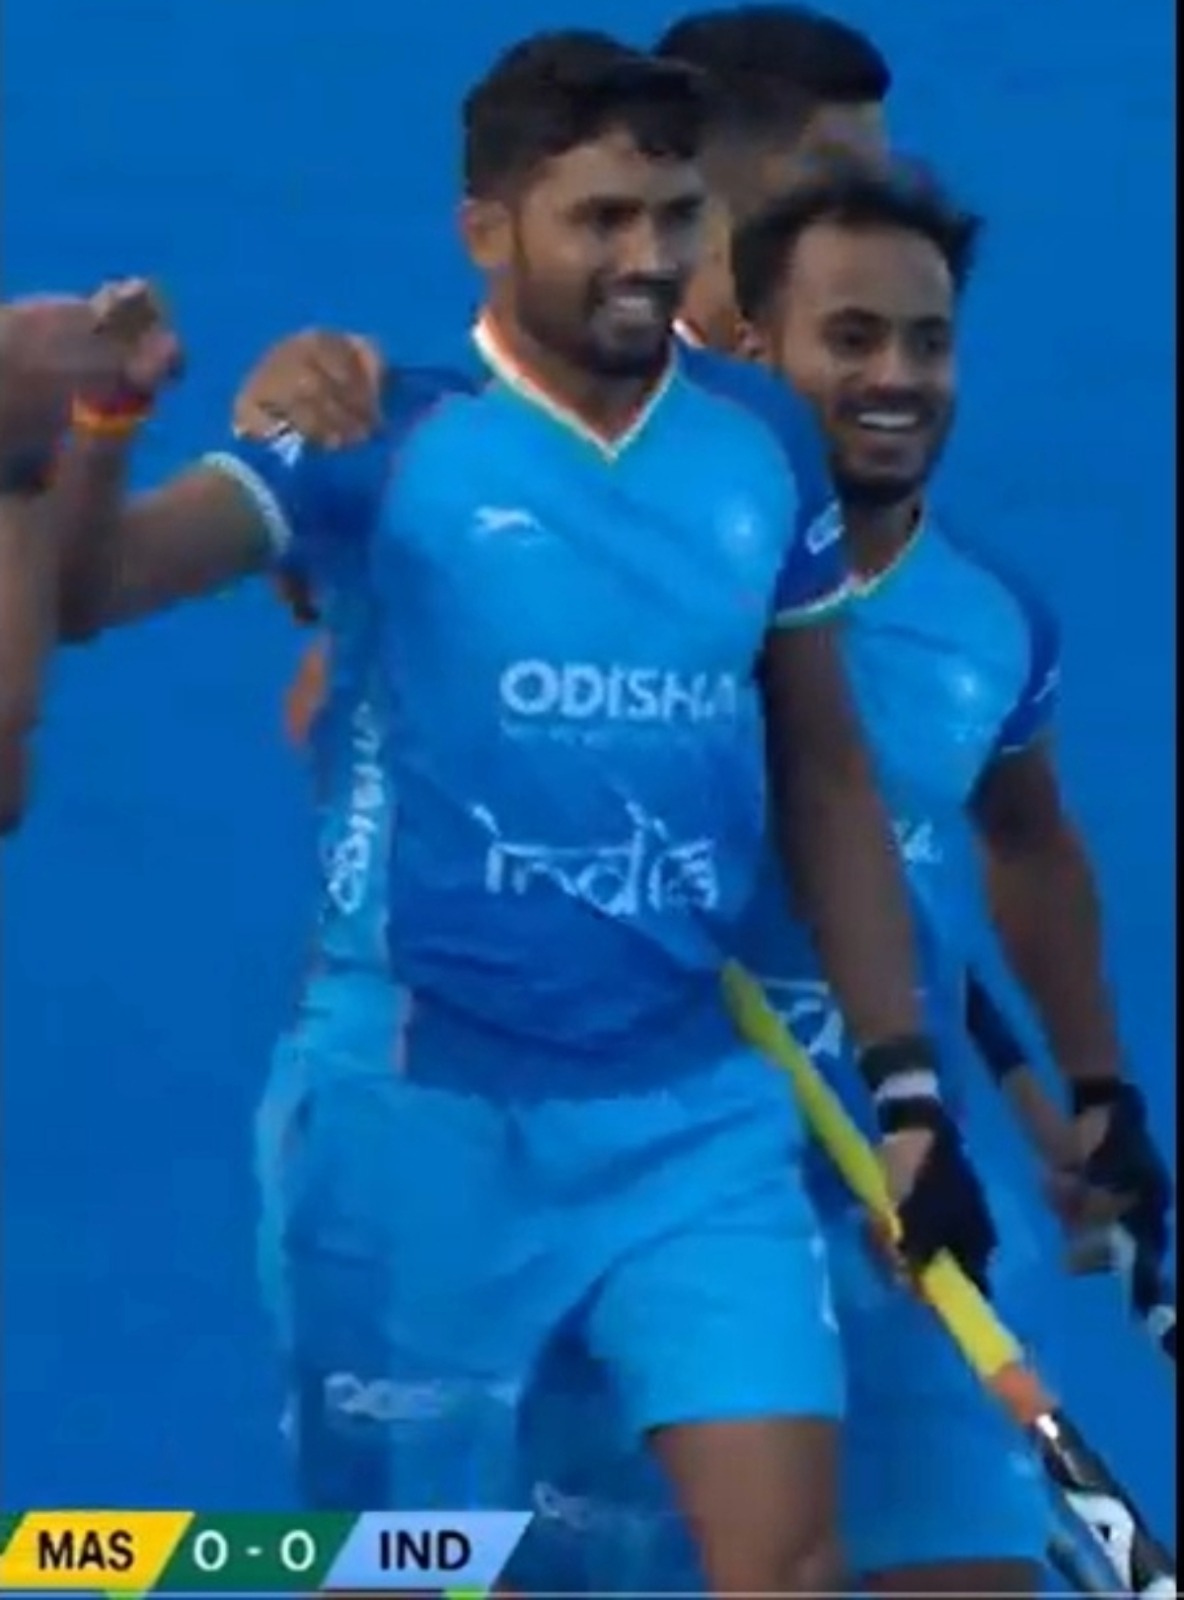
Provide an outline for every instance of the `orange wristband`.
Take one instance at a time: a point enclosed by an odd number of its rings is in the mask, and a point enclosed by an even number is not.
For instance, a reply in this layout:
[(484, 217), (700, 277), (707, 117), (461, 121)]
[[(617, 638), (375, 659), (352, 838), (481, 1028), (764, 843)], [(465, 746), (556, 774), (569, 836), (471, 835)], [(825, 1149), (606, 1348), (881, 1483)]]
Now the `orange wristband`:
[(75, 396), (71, 409), (71, 424), (74, 431), (88, 436), (111, 439), (119, 439), (131, 437), (151, 415), (152, 407), (150, 402), (137, 401), (135, 405), (119, 405), (108, 408), (92, 406)]

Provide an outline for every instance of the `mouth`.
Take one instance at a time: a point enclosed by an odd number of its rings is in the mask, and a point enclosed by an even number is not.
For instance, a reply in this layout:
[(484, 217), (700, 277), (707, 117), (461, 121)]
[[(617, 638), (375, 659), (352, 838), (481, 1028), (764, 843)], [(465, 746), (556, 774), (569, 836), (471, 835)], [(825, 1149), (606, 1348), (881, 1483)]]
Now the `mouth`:
[(920, 435), (927, 429), (927, 417), (921, 409), (915, 406), (905, 407), (891, 407), (867, 408), (854, 413), (851, 419), (857, 429), (866, 434), (881, 437), (903, 438)]
[(669, 329), (672, 317), (671, 296), (656, 291), (633, 289), (619, 289), (606, 293), (600, 303), (600, 310), (615, 328), (625, 332), (656, 333)]

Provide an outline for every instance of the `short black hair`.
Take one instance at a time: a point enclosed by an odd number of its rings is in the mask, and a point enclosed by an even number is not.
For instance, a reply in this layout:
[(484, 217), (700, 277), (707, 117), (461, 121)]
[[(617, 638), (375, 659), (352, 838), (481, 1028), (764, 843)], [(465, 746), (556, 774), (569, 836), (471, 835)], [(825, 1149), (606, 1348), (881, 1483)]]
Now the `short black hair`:
[(463, 108), (465, 189), (471, 196), (485, 196), (529, 177), (544, 162), (619, 126), (625, 128), (648, 155), (692, 159), (698, 155), (708, 116), (707, 85), (696, 68), (638, 51), (603, 33), (575, 30), (537, 34), (509, 48), (467, 96)]
[(763, 194), (754, 166), (755, 155), (789, 149), (800, 137), (812, 117), (824, 106), (880, 105), (887, 97), (893, 80), (886, 59), (867, 36), (835, 18), (801, 5), (754, 4), (732, 9), (694, 13), (673, 24), (659, 40), (654, 51), (661, 59), (682, 61), (704, 72), (713, 90), (711, 116), (704, 140), (705, 164), (712, 187), (726, 199), (738, 217), (762, 203)]
[(692, 13), (672, 25), (657, 41), (655, 55), (689, 63), (710, 76), (719, 88), (744, 93), (746, 83), (773, 87), (777, 83), (816, 104), (883, 104), (890, 90), (893, 76), (883, 55), (866, 35), (834, 17), (802, 5), (751, 4), (733, 8)]
[(798, 242), (809, 229), (825, 222), (856, 231), (884, 228), (914, 233), (928, 240), (944, 258), (957, 293), (961, 293), (973, 272), (983, 225), (982, 218), (958, 204), (928, 171), (912, 163), (896, 162), (883, 169), (849, 160), (832, 162), (824, 173), (780, 198), (735, 231), (732, 241), (732, 264), (738, 306), (748, 322), (758, 321), (775, 305)]

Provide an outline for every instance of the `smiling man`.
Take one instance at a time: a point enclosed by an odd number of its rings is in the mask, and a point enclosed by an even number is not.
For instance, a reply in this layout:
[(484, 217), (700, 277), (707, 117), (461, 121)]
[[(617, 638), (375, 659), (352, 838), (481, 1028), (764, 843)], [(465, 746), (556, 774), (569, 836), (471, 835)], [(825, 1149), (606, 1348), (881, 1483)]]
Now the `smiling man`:
[[(294, 1147), (285, 1259), (304, 1492), (319, 1507), (506, 1505), (521, 1494), (518, 1410), (554, 1337), (574, 1333), (609, 1373), (629, 1431), (645, 1440), (676, 1487), (713, 1592), (815, 1593), (833, 1580), (837, 1430), (843, 1383), (823, 1250), (799, 1173), (799, 1127), (788, 1086), (734, 1036), (718, 981), (761, 861), (769, 812), (880, 1112), (881, 1155), (915, 1261), (946, 1247), (981, 1275), (995, 1243), (982, 1194), (941, 1097), (932, 1043), (920, 1025), (908, 907), (890, 832), (851, 707), (831, 618), (848, 593), (832, 530), (818, 538), (814, 507), (828, 485), (806, 405), (760, 370), (676, 346), (671, 324), (701, 250), (703, 85), (692, 69), (638, 55), (602, 35), (543, 35), (509, 50), (466, 101), (463, 236), (488, 289), (465, 372), (401, 372), (380, 433), (358, 449), (322, 453), (288, 429), (231, 442), (175, 481), (126, 505), (104, 501), (116, 581), (93, 596), (97, 620), (116, 621), (258, 570), (280, 555), (317, 602), (352, 612), (355, 681), (380, 690), (394, 833), (381, 904), (397, 1016), (390, 1050), (310, 1088)], [(332, 1403), (341, 1372), (406, 1396), (407, 1413), (358, 1422)], [(526, 706), (518, 692), (536, 662), (535, 682), (582, 687)], [(617, 699), (621, 671), (663, 692), (632, 703)]]

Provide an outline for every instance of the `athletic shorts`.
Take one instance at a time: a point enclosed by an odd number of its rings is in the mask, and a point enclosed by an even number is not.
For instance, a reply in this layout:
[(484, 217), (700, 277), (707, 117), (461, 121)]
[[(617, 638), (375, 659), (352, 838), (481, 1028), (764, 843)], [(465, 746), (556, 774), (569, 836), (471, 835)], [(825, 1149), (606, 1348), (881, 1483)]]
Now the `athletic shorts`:
[[(1041, 1469), (1014, 1426), (974, 1376), (928, 1308), (890, 1283), (867, 1245), (860, 1213), (833, 1216), (825, 1230), (846, 1369), (848, 1401), (844, 1427), (840, 1533), (849, 1570), (859, 1578), (908, 1566), (1001, 1559), (1041, 1562), (1053, 1529), (1054, 1508)], [(665, 1486), (629, 1444), (601, 1371), (572, 1353), (554, 1366), (531, 1414), (530, 1458), (537, 1474), (529, 1500), (535, 1516), (517, 1561), (525, 1589), (617, 1594), (702, 1592), (699, 1569)]]
[(556, 1341), (574, 1340), (607, 1375), (628, 1438), (663, 1424), (776, 1415), (839, 1417), (843, 1401), (839, 1339), (830, 1303), (824, 1244), (801, 1175), (801, 1129), (787, 1085), (736, 1038), (716, 1011), (648, 1049), (590, 1063), (536, 1056), (419, 1005), (398, 1053), (397, 1073), (338, 1077), (309, 1093), (287, 1131), (279, 1174), (283, 1291), (303, 1497), (311, 1508), (502, 1508), (527, 1505), (531, 1475), (522, 1448), (523, 1408)]
[(263, 1301), (282, 1348), (290, 1343), (290, 1310), (284, 1248), (287, 1209), (289, 1154), (299, 1141), (301, 1123), (314, 1096), (336, 1082), (369, 1077), (388, 1083), (401, 1008), (395, 988), (384, 979), (355, 974), (323, 977), (308, 989), (297, 1024), (279, 1040), (272, 1055), (268, 1077), (254, 1123), (254, 1165), (259, 1207), (256, 1258)]
[(842, 1532), (850, 1570), (862, 1576), (905, 1566), (1004, 1559), (1042, 1561), (1051, 1528), (1052, 1506), (1040, 1465), (1014, 1424), (973, 1373), (929, 1307), (890, 1283), (867, 1245), (861, 1219), (852, 1213), (833, 1220), (827, 1229), (850, 1396), (843, 1451)]

